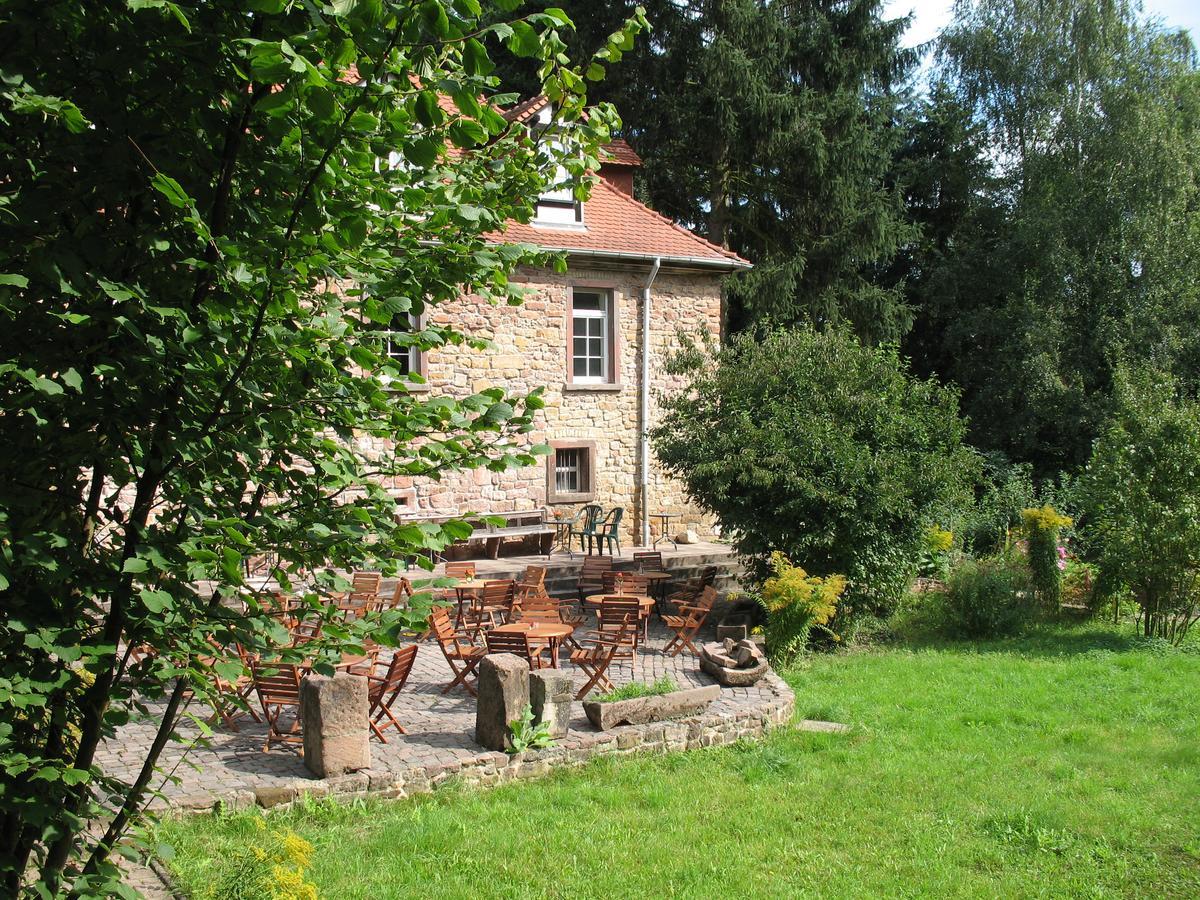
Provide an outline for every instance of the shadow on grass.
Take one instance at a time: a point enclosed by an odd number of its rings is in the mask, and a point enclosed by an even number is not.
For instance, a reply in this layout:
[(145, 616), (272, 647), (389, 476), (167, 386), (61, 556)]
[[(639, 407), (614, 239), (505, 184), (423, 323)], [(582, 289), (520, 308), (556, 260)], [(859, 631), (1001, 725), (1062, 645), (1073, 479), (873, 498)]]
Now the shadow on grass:
[(1041, 658), (1059, 657), (1101, 652), (1117, 653), (1138, 652), (1197, 652), (1200, 648), (1192, 637), (1180, 648), (1174, 648), (1166, 641), (1137, 634), (1132, 623), (1110, 624), (1092, 622), (1076, 625), (1046, 623), (1033, 626), (1022, 634), (1010, 637), (969, 639), (947, 637), (931, 630), (907, 629), (904, 634), (895, 636), (882, 645), (888, 649), (929, 650), (975, 654), (999, 653)]

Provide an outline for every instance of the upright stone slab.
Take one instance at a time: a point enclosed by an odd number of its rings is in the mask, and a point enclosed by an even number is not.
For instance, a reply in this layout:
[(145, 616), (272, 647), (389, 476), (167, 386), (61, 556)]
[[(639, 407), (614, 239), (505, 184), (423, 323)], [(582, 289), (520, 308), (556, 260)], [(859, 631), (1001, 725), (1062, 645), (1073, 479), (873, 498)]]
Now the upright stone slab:
[(333, 676), (310, 675), (302, 680), (300, 713), (303, 724), (303, 752), (305, 766), (318, 777), (327, 778), (370, 767), (367, 679), (339, 672)]
[(529, 700), (529, 664), (514, 654), (489, 654), (480, 661), (477, 687), (476, 741), (487, 749), (502, 751), (509, 746), (509, 723), (520, 718)]
[(545, 669), (532, 672), (529, 677), (530, 702), (535, 723), (549, 722), (551, 736), (557, 738), (565, 736), (569, 728), (574, 696), (573, 680), (570, 673), (555, 669)]

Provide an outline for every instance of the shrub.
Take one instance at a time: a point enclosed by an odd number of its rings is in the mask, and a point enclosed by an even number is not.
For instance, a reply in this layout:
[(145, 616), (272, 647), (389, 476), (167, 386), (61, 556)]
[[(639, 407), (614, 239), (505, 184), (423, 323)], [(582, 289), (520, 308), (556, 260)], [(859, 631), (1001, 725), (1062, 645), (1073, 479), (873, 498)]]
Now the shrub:
[(944, 580), (949, 571), (950, 552), (954, 543), (954, 533), (932, 525), (924, 533), (921, 551), (918, 560), (918, 573), (921, 577)]
[(945, 598), (948, 615), (947, 625), (953, 632), (965, 637), (990, 637), (1015, 633), (1030, 620), (1033, 611), (1028, 572), (1023, 562), (1017, 556), (1009, 554), (980, 560), (966, 560), (951, 574)]
[(833, 575), (825, 578), (809, 576), (802, 567), (793, 566), (783, 554), (777, 551), (771, 555), (771, 565), (774, 575), (764, 580), (760, 602), (768, 615), (764, 629), (767, 651), (773, 663), (785, 664), (795, 658), (806, 646), (813, 629), (826, 627), (837, 612), (838, 602), (846, 588), (846, 579), (840, 575)]
[(975, 501), (965, 512), (958, 528), (963, 551), (975, 556), (986, 556), (1000, 552), (1008, 546), (1011, 529), (1020, 522), (1020, 510), (1036, 504), (1031, 465), (1011, 462), (999, 451), (982, 454), (982, 477), (978, 483)]
[(1062, 571), (1066, 564), (1066, 549), (1060, 545), (1061, 530), (1073, 524), (1071, 519), (1058, 513), (1052, 506), (1046, 504), (1039, 508), (1027, 508), (1022, 511), (1022, 528), (1028, 544), (1028, 558), (1032, 585), (1036, 597), (1046, 610), (1057, 610), (1061, 600)]
[(894, 348), (868, 348), (843, 331), (802, 329), (740, 333), (718, 352), (690, 346), (671, 362), (671, 371), (688, 379), (687, 387), (663, 399), (663, 419), (653, 433), (655, 451), (665, 468), (684, 483), (691, 497), (714, 514), (757, 580), (770, 574), (770, 553), (777, 549), (818, 575), (844, 574), (848, 583), (842, 610), (886, 612), (902, 597), (915, 570), (927, 524), (952, 519), (952, 512), (969, 503), (978, 465), (977, 455), (962, 445), (966, 426), (957, 413), (957, 397), (952, 388), (910, 377)]
[(1126, 585), (1138, 601), (1142, 633), (1179, 643), (1199, 616), (1198, 583), (1200, 576), (1200, 403), (1180, 398), (1172, 381), (1145, 374), (1133, 377), (1121, 372), (1117, 380), (1117, 410), (1098, 438), (1083, 479), (1090, 542), (1105, 585)]
[(224, 900), (255, 900), (266, 897), (282, 900), (316, 900), (318, 894), (315, 886), (306, 880), (305, 873), (309, 865), (313, 848), (311, 844), (290, 830), (271, 828), (261, 817), (254, 819), (254, 832), (242, 847), (237, 850), (228, 864), (220, 867), (220, 876), (198, 895), (199, 900), (210, 898)]

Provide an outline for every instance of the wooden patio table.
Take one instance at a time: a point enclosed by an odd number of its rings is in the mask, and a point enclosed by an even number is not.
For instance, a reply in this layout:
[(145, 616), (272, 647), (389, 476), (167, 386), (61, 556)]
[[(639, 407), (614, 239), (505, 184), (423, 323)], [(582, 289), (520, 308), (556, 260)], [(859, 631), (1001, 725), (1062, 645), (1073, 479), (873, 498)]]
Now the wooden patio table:
[(456, 628), (461, 627), (464, 620), (464, 605), (467, 599), (475, 592), (482, 590), (488, 580), (476, 578), (472, 579), (459, 580), (454, 587), (457, 598), (457, 614), (455, 624)]
[(551, 654), (551, 666), (559, 669), (559, 648), (562, 641), (571, 635), (574, 629), (567, 625), (556, 625), (552, 623), (530, 622), (516, 622), (498, 626), (490, 630), (494, 632), (513, 634), (526, 633), (532, 642), (544, 642), (549, 647)]

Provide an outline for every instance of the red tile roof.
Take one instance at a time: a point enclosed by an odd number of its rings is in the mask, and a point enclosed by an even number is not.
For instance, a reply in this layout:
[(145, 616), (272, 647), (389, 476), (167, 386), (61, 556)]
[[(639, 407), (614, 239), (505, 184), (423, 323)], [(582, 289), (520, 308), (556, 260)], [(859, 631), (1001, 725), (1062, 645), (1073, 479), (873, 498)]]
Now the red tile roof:
[(489, 239), (496, 241), (533, 243), (546, 249), (591, 252), (643, 259), (663, 257), (665, 261), (689, 262), (729, 269), (749, 269), (751, 264), (734, 253), (718, 246), (685, 229), (600, 179), (594, 187), (590, 198), (584, 203), (582, 227), (524, 224), (510, 221), (503, 231), (489, 235)]
[(642, 166), (642, 160), (628, 143), (623, 139), (618, 139), (605, 145), (601, 149), (601, 163), (606, 164), (632, 166)]

